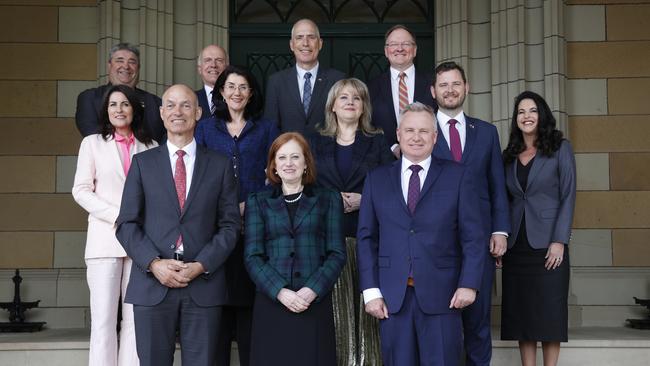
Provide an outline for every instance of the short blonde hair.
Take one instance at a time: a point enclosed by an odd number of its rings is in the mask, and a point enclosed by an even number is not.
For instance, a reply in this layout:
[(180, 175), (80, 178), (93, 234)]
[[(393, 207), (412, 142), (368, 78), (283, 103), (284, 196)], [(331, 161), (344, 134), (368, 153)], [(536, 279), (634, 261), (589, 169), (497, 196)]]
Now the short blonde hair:
[(357, 92), (362, 101), (363, 111), (359, 119), (358, 128), (366, 135), (371, 135), (383, 133), (381, 129), (375, 127), (371, 123), (372, 108), (368, 89), (365, 83), (356, 78), (348, 78), (337, 81), (331, 88), (328, 94), (325, 109), (325, 120), (318, 130), (321, 135), (333, 137), (337, 136), (338, 128), (337, 117), (333, 110), (334, 104), (344, 88), (349, 86)]

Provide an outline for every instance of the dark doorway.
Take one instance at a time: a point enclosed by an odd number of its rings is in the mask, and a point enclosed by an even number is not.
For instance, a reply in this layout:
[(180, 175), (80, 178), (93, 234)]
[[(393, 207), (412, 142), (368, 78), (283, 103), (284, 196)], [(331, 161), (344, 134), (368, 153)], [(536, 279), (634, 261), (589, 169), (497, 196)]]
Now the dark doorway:
[(415, 61), (416, 67), (421, 70), (433, 71), (434, 63), (434, 27), (433, 0), (281, 0), (230, 0), (230, 60), (232, 64), (245, 65), (254, 73), (264, 88), (269, 75), (277, 71), (293, 65), (293, 56), (289, 48), (290, 31), (294, 22), (302, 18), (310, 18), (318, 24), (324, 44), (319, 57), (321, 65), (338, 69), (349, 75), (367, 81), (389, 68), (384, 55), (384, 35), (387, 29), (396, 24), (404, 24), (416, 34), (418, 47), (418, 55)]

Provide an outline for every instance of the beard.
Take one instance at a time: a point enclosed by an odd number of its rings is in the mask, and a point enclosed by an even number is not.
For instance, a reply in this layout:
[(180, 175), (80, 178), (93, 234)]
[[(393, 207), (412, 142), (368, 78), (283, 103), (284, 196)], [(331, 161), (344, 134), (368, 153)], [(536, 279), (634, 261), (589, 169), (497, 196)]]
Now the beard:
[(436, 98), (436, 101), (439, 107), (449, 110), (454, 110), (460, 108), (464, 103), (465, 98), (465, 94), (461, 94), (457, 98), (455, 94), (450, 95), (456, 98), (453, 100), (449, 100), (444, 97), (450, 96), (449, 92), (441, 98)]

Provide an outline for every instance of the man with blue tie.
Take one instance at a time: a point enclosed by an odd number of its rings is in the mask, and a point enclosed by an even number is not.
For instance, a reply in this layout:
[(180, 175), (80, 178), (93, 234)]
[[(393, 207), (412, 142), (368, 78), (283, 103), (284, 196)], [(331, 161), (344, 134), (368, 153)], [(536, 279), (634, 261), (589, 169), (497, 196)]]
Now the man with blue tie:
[(281, 132), (299, 132), (306, 135), (315, 131), (315, 126), (324, 121), (324, 110), (328, 93), (333, 84), (346, 76), (341, 72), (334, 69), (328, 69), (319, 64), (318, 56), (323, 44), (317, 25), (310, 19), (302, 19), (293, 24), (289, 46), (295, 57), (295, 66), (272, 74), (268, 80), (264, 112), (265, 117), (277, 123)]
[(482, 247), (483, 227), (479, 211), (478, 196), (472, 184), (472, 175), (461, 165), (451, 161), (437, 159), (431, 155), (437, 136), (436, 120), (432, 108), (418, 102), (407, 106), (401, 113), (396, 135), (402, 154), (401, 159), (391, 164), (381, 166), (370, 172), (365, 181), (360, 209), (357, 247), (360, 283), (367, 312), (380, 320), (380, 332), (383, 363), (387, 366), (457, 365), (460, 359), (462, 332), (461, 309), (473, 303), (480, 285), (486, 253)]
[(205, 47), (201, 52), (197, 59), (197, 71), (201, 78), (203, 83), (203, 88), (196, 90), (195, 92), (198, 98), (199, 105), (202, 110), (202, 118), (207, 118), (211, 117), (214, 107), (212, 100), (213, 90), (217, 79), (229, 63), (228, 56), (224, 48), (214, 44), (212, 44)]
[(497, 129), (490, 123), (465, 115), (463, 111), (463, 105), (469, 89), (463, 68), (454, 62), (446, 62), (436, 66), (431, 92), (438, 105), (437, 120), (441, 136), (436, 143), (433, 154), (436, 158), (451, 160), (461, 163), (474, 178), (475, 188), (479, 195), (480, 210), (486, 236), (483, 238), (482, 245), (486, 260), (480, 289), (475, 303), (463, 310), (464, 340), (467, 366), (486, 365), (490, 364), (492, 350), (490, 320), (491, 297), (495, 266), (495, 258), (501, 257), (507, 249), (507, 236), (510, 231), (509, 209), (505, 186), (505, 177)]

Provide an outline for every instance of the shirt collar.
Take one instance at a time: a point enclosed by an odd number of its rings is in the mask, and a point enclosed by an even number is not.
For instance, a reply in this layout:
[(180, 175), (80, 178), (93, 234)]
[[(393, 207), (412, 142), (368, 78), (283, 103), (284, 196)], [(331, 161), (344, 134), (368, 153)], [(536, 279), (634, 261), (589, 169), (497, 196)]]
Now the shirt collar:
[(300, 80), (304, 80), (304, 75), (308, 72), (310, 72), (312, 76), (311, 78), (312, 82), (313, 83), (318, 72), (319, 64), (318, 62), (315, 67), (309, 70), (307, 70), (303, 69), (296, 64), (296, 69)]
[(450, 117), (444, 113), (439, 110), (436, 114), (437, 119), (440, 125), (441, 126), (445, 126), (452, 118), (458, 121), (458, 125), (462, 126), (466, 124), (464, 112), (460, 111), (456, 116), (452, 117)]
[[(192, 157), (196, 155), (197, 144), (196, 143), (195, 139), (192, 139), (192, 141), (181, 149), (185, 152), (188, 157)], [(180, 148), (176, 146), (168, 140), (167, 141), (167, 146), (170, 159), (176, 155), (176, 151), (182, 148)]]
[[(410, 66), (410, 67), (403, 71), (406, 74), (407, 80), (414, 80), (415, 68), (414, 64)], [(402, 72), (392, 67), (390, 67), (391, 79), (398, 81), (399, 79), (399, 74)]]
[[(410, 166), (414, 164), (413, 162), (412, 162), (404, 156), (402, 156), (401, 174), (402, 173), (403, 174), (408, 170)], [(429, 155), (426, 159), (416, 164), (420, 166), (421, 166), (424, 172), (428, 172), (432, 159)]]
[(209, 100), (211, 98), (211, 94), (214, 89), (213, 87), (204, 84), (204, 89)]

